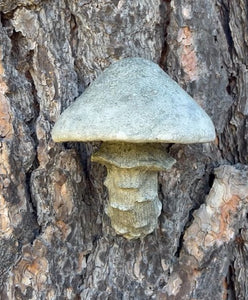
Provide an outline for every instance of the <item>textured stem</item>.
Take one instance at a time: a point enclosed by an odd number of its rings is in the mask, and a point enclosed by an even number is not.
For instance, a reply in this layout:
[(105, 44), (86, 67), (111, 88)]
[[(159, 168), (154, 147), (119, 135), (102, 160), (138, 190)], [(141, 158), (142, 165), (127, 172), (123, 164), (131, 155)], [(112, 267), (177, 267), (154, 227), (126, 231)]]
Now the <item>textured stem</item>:
[(157, 192), (158, 188), (157, 179), (157, 171), (170, 169), (175, 160), (169, 156), (163, 147), (158, 144), (142, 144), (120, 143), (103, 143), (100, 149), (92, 156), (92, 160), (106, 165), (108, 173), (105, 183), (108, 189), (109, 195), (109, 202), (105, 212), (110, 217), (112, 226), (118, 234), (121, 234), (128, 239), (141, 238), (150, 233), (157, 227), (157, 219), (160, 214), (162, 206), (158, 198)]
[(118, 234), (122, 234), (126, 238), (130, 239), (143, 237), (153, 231), (157, 225), (157, 219), (160, 214), (162, 205), (158, 198), (157, 191), (157, 172), (141, 169), (123, 169), (113, 166), (108, 166), (108, 174), (104, 184), (108, 187), (109, 197), (109, 202), (106, 211), (111, 220), (111, 224)]

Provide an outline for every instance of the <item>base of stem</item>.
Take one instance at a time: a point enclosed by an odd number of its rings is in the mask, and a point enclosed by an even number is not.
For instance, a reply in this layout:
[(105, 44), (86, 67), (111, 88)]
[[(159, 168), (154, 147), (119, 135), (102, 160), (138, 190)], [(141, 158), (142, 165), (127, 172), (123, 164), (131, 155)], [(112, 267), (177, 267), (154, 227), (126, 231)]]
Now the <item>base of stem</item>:
[(111, 220), (111, 225), (119, 235), (120, 234), (129, 239), (141, 238), (152, 232), (157, 226), (157, 219), (161, 212), (162, 205), (158, 198), (157, 193), (158, 186), (157, 183), (157, 172), (148, 170), (132, 169), (122, 169), (112, 166), (108, 166), (108, 174), (105, 183), (108, 189), (109, 195), (109, 202), (106, 211)]

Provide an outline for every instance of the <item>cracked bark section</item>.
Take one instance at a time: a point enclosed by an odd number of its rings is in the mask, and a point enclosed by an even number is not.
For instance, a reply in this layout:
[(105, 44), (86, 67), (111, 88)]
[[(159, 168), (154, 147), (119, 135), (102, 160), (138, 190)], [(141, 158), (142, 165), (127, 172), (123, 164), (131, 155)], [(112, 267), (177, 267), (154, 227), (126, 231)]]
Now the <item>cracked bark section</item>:
[(1, 90), (0, 95), (1, 101), (1, 114), (0, 129), (1, 134), (0, 167), (0, 173), (1, 223), (1, 236), (0, 240), (1, 248), (1, 277), (0, 281), (2, 286), (4, 278), (6, 279), (8, 270), (17, 262), (21, 255), (21, 249), (22, 245), (33, 241), (37, 228), (37, 224), (33, 212), (32, 207), (29, 202), (26, 186), (26, 176), (25, 174), (32, 164), (33, 158), (33, 142), (28, 134), (29, 130), (24, 121), (28, 119), (31, 108), (21, 112), (20, 106), (17, 103), (20, 98), (21, 89), (26, 89), (26, 97), (22, 96), (23, 104), (23, 109), (25, 109), (25, 104), (29, 104), (28, 98), (29, 92), (28, 84), (24, 81), (20, 80), (15, 82), (18, 76), (15, 67), (15, 61), (11, 61), (11, 57), (13, 48), (13, 43), (11, 42), (12, 34), (9, 30), (8, 24), (3, 19), (0, 25), (1, 37)]
[[(2, 99), (1, 134), (4, 141), (1, 169), (9, 168), (3, 181), (4, 189), (8, 189), (1, 207), (3, 231), (1, 235), (1, 273), (5, 273), (5, 277), (1, 275), (1, 297), (5, 299), (50, 299), (60, 297), (68, 299), (79, 297), (84, 284), (88, 282), (87, 267), (91, 267), (89, 258), (97, 247), (98, 240), (104, 235), (108, 236), (111, 229), (107, 217), (103, 215), (103, 203), (107, 195), (102, 183), (104, 168), (97, 166), (90, 168), (84, 158), (82, 167), (79, 149), (85, 148), (85, 152), (90, 153), (90, 146), (80, 147), (74, 144), (55, 145), (50, 136), (50, 131), (59, 114), (71, 103), (99, 71), (113, 61), (126, 56), (144, 56), (156, 60), (160, 48), (162, 27), (160, 24), (159, 1), (155, 1), (150, 7), (147, 1), (135, 2), (131, 5), (122, 1), (103, 3), (88, 2), (80, 7), (77, 2), (59, 1), (6, 1), (0, 3), (2, 13), (3, 65), (4, 78), (8, 89), (6, 93), (7, 97)], [(87, 171), (87, 179), (83, 171)], [(135, 22), (136, 14), (139, 21)], [(10, 210), (11, 204), (15, 209)]]
[[(196, 5), (191, 1), (172, 1), (169, 28), (167, 28), (167, 42), (169, 46), (165, 67), (171, 76), (187, 88), (188, 92), (205, 108), (212, 117), (215, 123), (218, 135), (215, 145), (213, 165), (220, 164), (226, 161), (232, 164), (240, 162), (247, 164), (247, 125), (247, 118), (245, 94), (247, 94), (247, 62), (244, 62), (245, 53), (247, 48), (247, 27), (243, 25), (248, 22), (243, 19), (247, 12), (245, 1), (239, 1), (235, 6), (229, 1), (216, 1), (215, 5), (209, 2), (200, 2)], [(219, 277), (219, 272), (227, 272), (226, 279), (221, 279), (223, 295), (210, 295), (210, 299), (218, 299), (222, 297), (226, 299), (232, 299), (236, 297), (247, 298), (246, 292), (240, 287), (246, 284), (245, 276), (239, 276), (246, 273), (240, 263), (247, 254), (245, 238), (237, 238), (237, 229), (234, 238), (228, 242), (228, 248), (225, 244), (220, 247), (226, 249), (226, 263), (222, 251), (218, 252), (219, 258), (215, 260), (216, 267), (211, 268), (211, 261), (207, 259), (208, 255), (204, 252), (203, 256), (206, 260), (199, 272), (201, 276), (199, 287), (193, 287), (192, 297), (198, 299), (208, 299), (208, 286), (212, 285), (214, 276)], [(180, 54), (182, 53), (185, 46), (184, 39), (177, 37), (187, 27), (191, 33), (191, 42), (187, 46), (192, 48), (197, 58), (196, 66), (200, 69), (199, 77), (188, 80)], [(232, 211), (240, 204), (240, 200), (235, 195), (223, 208), (222, 214), (215, 217), (219, 221), (225, 219), (217, 228), (221, 228), (223, 232), (228, 231), (229, 217), (231, 213), (234, 224), (240, 224), (241, 232), (246, 232), (245, 213), (239, 218), (237, 214), (232, 215)], [(186, 267), (181, 265), (180, 269), (181, 275), (176, 274), (168, 287), (168, 293), (172, 293), (171, 298), (187, 298), (187, 281), (182, 270)], [(184, 240), (179, 246), (178, 250), (180, 261), (185, 247), (185, 239), (187, 232), (187, 225), (180, 235)], [(195, 250), (195, 254), (202, 253), (198, 248), (194, 248), (194, 238), (189, 244)], [(212, 270), (213, 275), (208, 277), (206, 270), (206, 265)], [(173, 186), (175, 188), (179, 183), (175, 181), (181, 178), (175, 175)], [(193, 196), (192, 212), (197, 208), (196, 202)], [(192, 162), (189, 158), (190, 164), (184, 166), (184, 171), (192, 167)], [(167, 200), (171, 193), (164, 191), (164, 196)], [(211, 284), (207, 285), (204, 280), (205, 274)], [(211, 169), (210, 164), (205, 173), (210, 175)], [(220, 233), (215, 235), (213, 240), (220, 239)], [(239, 255), (237, 249), (239, 240), (242, 246), (239, 245)], [(171, 210), (167, 204), (167, 215)], [(178, 200), (177, 205), (185, 203)], [(238, 22), (236, 16), (241, 16)], [(216, 255), (211, 254), (211, 260)], [(187, 224), (192, 227), (191, 221)], [(175, 282), (175, 291), (172, 290)], [(192, 195), (197, 194), (196, 189)], [(206, 87), (211, 87), (212, 92)], [(205, 103), (210, 103), (207, 108)], [(195, 273), (195, 269), (189, 272)], [(211, 22), (207, 21), (210, 16)], [(187, 58), (186, 62), (191, 63)], [(203, 192), (208, 193), (204, 188)], [(221, 104), (221, 110), (218, 109)], [(235, 264), (236, 260), (240, 262)], [(215, 52), (218, 47), (219, 51)], [(202, 214), (199, 219), (203, 218)], [(192, 176), (196, 178), (196, 174)], [(184, 292), (180, 293), (184, 288)]]
[[(244, 219), (246, 215), (248, 200), (248, 187), (247, 183), (248, 167), (241, 165), (233, 166), (222, 166), (216, 169), (215, 173), (216, 177), (212, 188), (204, 204), (201, 205), (199, 209), (194, 212), (194, 219), (191, 225), (185, 231), (182, 250), (179, 257), (178, 263), (170, 277), (165, 288), (166, 299), (223, 299), (230, 299), (234, 291), (227, 288), (225, 281), (232, 267), (232, 256), (230, 256), (232, 244), (240, 243), (244, 245), (246, 242), (240, 235), (240, 231), (243, 226)], [(211, 282), (212, 289), (202, 289), (207, 283)], [(219, 281), (224, 283), (217, 290), (213, 287), (219, 285)], [(213, 276), (212, 272), (214, 272), (216, 283), (212, 281)], [(223, 259), (222, 266), (219, 261)], [(216, 269), (212, 266), (216, 264)], [(227, 285), (231, 286), (230, 281)]]
[(14, 10), (19, 7), (28, 7), (31, 9), (32, 9), (36, 8), (41, 1), (42, 0), (17, 0), (9, 1), (1, 0), (0, 3), (0, 11), (1, 11), (6, 14), (11, 14), (13, 11)]
[[(234, 104), (231, 109), (229, 115), (229, 124), (226, 125), (224, 133), (221, 137), (220, 149), (221, 148), (229, 147), (229, 154), (227, 154), (228, 158), (231, 163), (240, 162), (247, 164), (247, 87), (248, 73), (247, 69), (248, 63), (245, 53), (247, 53), (248, 45), (247, 37), (248, 31), (245, 25), (247, 13), (247, 7), (246, 2), (241, 0), (237, 2), (236, 7), (230, 2), (224, 2), (224, 6), (227, 11), (227, 16), (222, 16), (222, 19), (226, 20), (226, 26), (228, 29), (230, 42), (229, 43), (229, 49), (232, 53), (232, 67), (229, 71), (229, 81), (227, 85), (227, 90), (234, 100)], [(240, 15), (237, 21), (236, 15)]]

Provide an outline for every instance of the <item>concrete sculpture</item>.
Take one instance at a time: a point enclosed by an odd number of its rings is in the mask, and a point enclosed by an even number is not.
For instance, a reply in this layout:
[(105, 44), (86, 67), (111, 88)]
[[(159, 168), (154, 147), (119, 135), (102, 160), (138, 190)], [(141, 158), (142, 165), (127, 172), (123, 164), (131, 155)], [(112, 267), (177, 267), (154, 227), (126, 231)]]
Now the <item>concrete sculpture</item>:
[(212, 121), (199, 105), (174, 81), (155, 63), (139, 58), (129, 58), (121, 60), (107, 68), (73, 104), (64, 111), (56, 123), (52, 131), (52, 137), (55, 142), (78, 141), (86, 142), (93, 141), (103, 141), (99, 150), (92, 155), (92, 160), (103, 164), (107, 167), (108, 173), (105, 184), (108, 188), (109, 200), (106, 212), (111, 219), (111, 223), (116, 232), (129, 239), (140, 238), (152, 232), (157, 227), (157, 219), (161, 211), (161, 205), (157, 193), (157, 171), (170, 169), (175, 160), (168, 155), (160, 143), (202, 143), (211, 141), (215, 139), (215, 131)]

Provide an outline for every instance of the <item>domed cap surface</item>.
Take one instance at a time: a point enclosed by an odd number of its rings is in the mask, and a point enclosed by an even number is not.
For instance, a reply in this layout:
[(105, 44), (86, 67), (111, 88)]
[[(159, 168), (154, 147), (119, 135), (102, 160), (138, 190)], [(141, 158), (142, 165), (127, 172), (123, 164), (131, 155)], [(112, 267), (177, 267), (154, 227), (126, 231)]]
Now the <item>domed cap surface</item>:
[(139, 58), (127, 58), (119, 61), (113, 64), (102, 73), (71, 106), (66, 109), (59, 118), (52, 131), (52, 137), (55, 142), (76, 141), (119, 141), (136, 143), (153, 142), (182, 143), (198, 143), (211, 141), (215, 139), (215, 130), (212, 121), (200, 106), (174, 81), (157, 65), (150, 61)]

